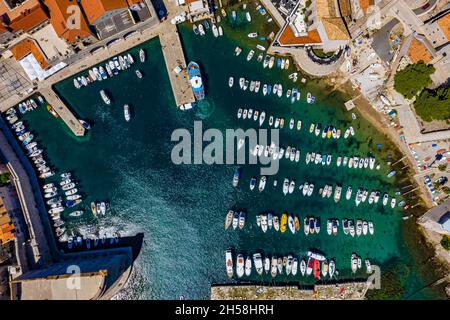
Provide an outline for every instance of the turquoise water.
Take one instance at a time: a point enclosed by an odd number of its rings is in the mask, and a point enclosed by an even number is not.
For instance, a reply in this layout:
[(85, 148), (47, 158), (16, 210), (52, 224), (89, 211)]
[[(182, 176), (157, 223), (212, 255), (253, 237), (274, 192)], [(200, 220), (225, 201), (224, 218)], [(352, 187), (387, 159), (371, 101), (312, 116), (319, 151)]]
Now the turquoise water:
[[(257, 53), (251, 63), (246, 62), (247, 47), (239, 57), (234, 57), (234, 47), (243, 40), (234, 35), (252, 32), (252, 26), (243, 24), (231, 30), (227, 25), (224, 32), (229, 35), (215, 40), (210, 32), (204, 38), (194, 37), (190, 26), (181, 26), (180, 31), (187, 59), (199, 62), (206, 85), (206, 99), (194, 110), (185, 113), (176, 109), (159, 42), (156, 38), (130, 51), (136, 58), (139, 47), (145, 47), (149, 60), (144, 64), (137, 62), (131, 71), (123, 72), (114, 78), (76, 90), (70, 78), (58, 84), (56, 90), (81, 119), (88, 121), (94, 126), (85, 138), (75, 138), (60, 120), (55, 120), (43, 107), (24, 116), (46, 149), (47, 156), (58, 172), (72, 171), (86, 197), (82, 205), (87, 212), (80, 218), (66, 217), (73, 232), (100, 234), (118, 231), (122, 235), (144, 232), (145, 241), (133, 275), (120, 298), (173, 299), (183, 297), (195, 299), (209, 298), (210, 284), (226, 282), (223, 250), (233, 246), (235, 252), (251, 254), (258, 250), (264, 254), (282, 256), (290, 253), (302, 258), (310, 248), (321, 250), (330, 258), (335, 258), (340, 279), (362, 278), (365, 272), (353, 275), (349, 272), (351, 252), (357, 252), (363, 259), (370, 258), (372, 263), (382, 266), (395, 257), (412, 264), (407, 248), (403, 245), (400, 228), (401, 211), (380, 205), (370, 206), (366, 203), (355, 208), (353, 198), (358, 186), (393, 193), (399, 189), (392, 179), (386, 178), (388, 155), (395, 153), (386, 146), (385, 137), (378, 133), (359, 117), (353, 122), (350, 114), (343, 109), (343, 98), (335, 93), (325, 92), (324, 87), (310, 81), (306, 86), (298, 83), (302, 96), (301, 102), (292, 105), (289, 100), (255, 94), (228, 87), (228, 76), (259, 79), (263, 82), (282, 82), (286, 91), (289, 73), (278, 69), (266, 70), (256, 60)], [(263, 193), (250, 192), (248, 182), (252, 176), (259, 175), (259, 166), (243, 165), (240, 185), (236, 190), (230, 185), (236, 165), (173, 165), (170, 156), (174, 143), (170, 140), (173, 129), (184, 128), (192, 131), (194, 120), (202, 120), (204, 129), (250, 128), (255, 122), (236, 119), (236, 110), (243, 106), (262, 110), (271, 115), (303, 120), (302, 131), (288, 130), (288, 121), (280, 133), (281, 144), (299, 146), (302, 152), (302, 160), (298, 163), (282, 160), (278, 175), (279, 185), (273, 189), (271, 176)], [(270, 209), (278, 214), (284, 211), (300, 216), (302, 228), (305, 215), (321, 216), (322, 228), (320, 234), (306, 237), (302, 231), (297, 235), (269, 232), (265, 235), (256, 226), (255, 215)], [(331, 217), (373, 220), (376, 235), (356, 238), (343, 236), (342, 228), (336, 238), (326, 234), (326, 220)], [(353, 125), (357, 137), (339, 141), (325, 140), (309, 134), (309, 123), (318, 122), (343, 128)], [(334, 164), (338, 155), (365, 155), (371, 153), (383, 164), (380, 171), (337, 168)], [(307, 180), (316, 183), (315, 195), (307, 199), (298, 193), (283, 198), (281, 187), (284, 177), (296, 178), (297, 185)], [(224, 218), (231, 206), (248, 210), (247, 224), (243, 231), (223, 230)], [(316, 191), (326, 183), (345, 185), (341, 201), (336, 205), (332, 199), (322, 199)], [(305, 165), (304, 157), (308, 151), (333, 153), (333, 166)], [(112, 210), (105, 216), (95, 220), (89, 212), (89, 203), (95, 200), (108, 200)], [(98, 92), (105, 88), (114, 102), (109, 106), (103, 105)], [(310, 285), (314, 279), (277, 277), (278, 282), (290, 281)], [(130, 104), (133, 116), (129, 123), (124, 121), (122, 105)], [(305, 101), (307, 90), (317, 96), (319, 102), (309, 107)], [(258, 277), (254, 271), (250, 280), (257, 282), (274, 282), (270, 276)], [(353, 185), (354, 193), (351, 201), (344, 200), (347, 185)], [(140, 80), (133, 74), (136, 67), (143, 71), (144, 78)], [(258, 42), (246, 41), (245, 45), (253, 45)], [(412, 291), (423, 283), (418, 280)]]

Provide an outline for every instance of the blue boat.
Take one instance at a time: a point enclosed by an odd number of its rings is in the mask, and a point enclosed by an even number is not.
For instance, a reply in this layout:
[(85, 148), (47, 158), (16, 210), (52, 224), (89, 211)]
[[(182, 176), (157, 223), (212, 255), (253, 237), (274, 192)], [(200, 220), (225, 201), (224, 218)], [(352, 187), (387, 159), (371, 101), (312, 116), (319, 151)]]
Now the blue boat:
[(210, 29), (208, 28), (210, 27), (208, 22), (206, 18), (203, 22), (204, 25), (206, 29)]
[(197, 100), (203, 100), (205, 96), (205, 92), (199, 67), (197, 63), (193, 62), (190, 62), (187, 67), (188, 71), (188, 75), (194, 95)]
[(390, 171), (387, 175), (387, 177), (391, 177), (395, 175), (397, 173), (395, 172), (397, 171), (394, 170)]
[(269, 83), (268, 86), (267, 94), (270, 95), (272, 92), (272, 87)]
[(282, 62), (281, 58), (277, 58), (277, 67), (280, 68), (281, 66), (281, 60)]

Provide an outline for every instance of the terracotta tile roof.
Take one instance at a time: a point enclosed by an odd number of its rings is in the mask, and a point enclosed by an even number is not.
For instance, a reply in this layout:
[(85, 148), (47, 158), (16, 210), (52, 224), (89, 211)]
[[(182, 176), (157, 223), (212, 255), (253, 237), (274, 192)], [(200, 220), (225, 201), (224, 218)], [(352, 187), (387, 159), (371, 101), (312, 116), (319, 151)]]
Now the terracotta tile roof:
[(342, 19), (343, 18), (323, 18), (321, 22), (322, 22), (323, 25), (327, 35), (330, 40), (350, 40), (350, 37), (346, 27)]
[(0, 16), (5, 15), (9, 18), (9, 22), (15, 19), (20, 16), (22, 12), (35, 7), (39, 5), (39, 0), (28, 0), (23, 2), (18, 6), (12, 9), (11, 10), (4, 0), (0, 1)]
[(316, 4), (317, 20), (323, 24), (327, 37), (331, 40), (349, 40), (350, 37), (344, 22), (343, 19), (339, 16), (339, 12), (336, 7), (334, 0), (316, 0)]
[(449, 41), (450, 39), (450, 13), (447, 13), (447, 14), (439, 19), (438, 20), (437, 22), (439, 26), (440, 27), (447, 38)]
[(427, 64), (433, 59), (433, 57), (424, 44), (415, 38), (413, 38), (409, 47), (408, 50), (407, 54), (413, 63), (416, 63), (421, 60)]
[(107, 11), (119, 9), (128, 7), (127, 0), (80, 0), (81, 5), (83, 8), (87, 17), (87, 19), (90, 24), (94, 24), (96, 20), (102, 16)]
[(369, 7), (373, 5), (374, 5), (374, 0), (360, 0), (360, 6), (364, 13), (365, 14), (366, 14)]
[(310, 44), (321, 43), (322, 42), (318, 32), (315, 30), (308, 32), (308, 36), (296, 37), (292, 29), (288, 26), (287, 25), (285, 29), (283, 32), (280, 36), (278, 40), (278, 42), (282, 45), (295, 45)]
[(11, 50), (12, 53), (15, 59), (18, 61), (25, 57), (26, 56), (31, 53), (36, 59), (40, 65), (43, 70), (44, 68), (44, 70), (49, 67), (49, 65), (44, 55), (38, 46), (33, 40), (29, 39), (26, 39), (16, 44)]
[(145, 0), (127, 0), (128, 5), (130, 6), (141, 3)]
[(348, 17), (346, 16), (351, 16), (351, 7), (350, 0), (338, 0), (339, 4), (339, 6), (342, 16)]
[(63, 38), (70, 44), (74, 42), (78, 39), (83, 39), (93, 35), (92, 34), (86, 21), (83, 14), (80, 19), (80, 28), (70, 28), (70, 23), (74, 23), (73, 19), (68, 18), (74, 13), (68, 11), (68, 6), (78, 6), (77, 0), (44, 0), (46, 5), (50, 12), (50, 20), (58, 36)]
[(48, 20), (48, 16), (47, 15), (40, 4), (39, 4), (31, 9), (28, 9), (24, 11), (16, 18), (9, 23), (9, 27), (11, 28), (13, 32), (22, 31), (27, 32)]

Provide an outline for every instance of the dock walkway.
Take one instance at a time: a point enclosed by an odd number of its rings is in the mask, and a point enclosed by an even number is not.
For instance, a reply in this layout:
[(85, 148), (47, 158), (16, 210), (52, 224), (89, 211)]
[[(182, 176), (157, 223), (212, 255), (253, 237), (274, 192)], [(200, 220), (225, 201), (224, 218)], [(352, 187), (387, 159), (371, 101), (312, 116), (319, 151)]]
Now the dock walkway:
[(173, 93), (177, 107), (186, 104), (194, 102), (195, 100), (188, 77), (186, 69), (177, 74), (174, 70), (177, 66), (181, 66), (184, 70), (186, 67), (186, 63), (181, 43), (176, 26), (171, 24), (167, 24), (164, 26), (165, 31), (161, 33), (160, 40), (167, 70), (172, 88)]
[(70, 110), (61, 100), (52, 88), (46, 88), (40, 90), (41, 95), (43, 96), (45, 100), (49, 103), (62, 119), (73, 133), (77, 136), (83, 136), (85, 132), (84, 128), (78, 120)]

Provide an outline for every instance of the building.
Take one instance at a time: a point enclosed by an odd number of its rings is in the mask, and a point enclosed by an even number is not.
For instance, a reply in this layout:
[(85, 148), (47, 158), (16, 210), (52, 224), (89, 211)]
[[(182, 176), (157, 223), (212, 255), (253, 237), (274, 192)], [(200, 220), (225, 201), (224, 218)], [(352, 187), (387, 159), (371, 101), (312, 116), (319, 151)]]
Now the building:
[(100, 39), (106, 38), (124, 30), (135, 24), (135, 22), (128, 6), (128, 2), (125, 0), (81, 0), (80, 3), (89, 24)]
[(275, 44), (284, 47), (317, 46), (327, 52), (336, 51), (348, 44), (351, 39), (344, 21), (340, 14), (339, 4), (333, 0), (314, 0), (308, 1), (304, 0), (300, 0), (295, 8), (287, 18), (286, 23), (278, 34)]
[(429, 230), (442, 234), (446, 235), (450, 235), (450, 199), (435, 207), (434, 207), (427, 212), (419, 219), (419, 223)]
[(203, 0), (178, 0), (176, 1), (178, 5), (187, 5), (188, 17), (188, 19), (192, 22), (202, 19), (208, 18), (209, 16), (209, 7), (207, 1)]
[(84, 16), (81, 11), (81, 8), (76, 0), (45, 0), (45, 4), (50, 12), (50, 21), (58, 36), (74, 47), (80, 47), (91, 44), (97, 40), (90, 28)]
[(72, 254), (68, 254), (66, 259), (49, 265), (43, 269), (31, 270), (20, 275), (21, 270), (13, 267), (9, 269), (11, 277), (10, 284), (11, 300), (82, 300), (109, 299), (124, 286), (131, 272), (132, 264), (132, 251), (130, 247), (93, 251), (88, 253)]
[(54, 65), (49, 64), (48, 60), (46, 56), (38, 44), (34, 39), (30, 38), (26, 38), (13, 46), (10, 50), (13, 57), (22, 67), (27, 75), (32, 81), (36, 80), (41, 81), (60, 70), (66, 66), (66, 63), (60, 62)]
[(433, 46), (433, 47), (437, 48), (447, 44), (450, 40), (450, 9), (449, 11), (439, 14), (435, 17), (429, 21), (423, 26), (424, 34)]
[(7, 1), (2, 1), (0, 8), (0, 15), (3, 26), (5, 28), (13, 34), (18, 35), (25, 33), (33, 33), (49, 23), (49, 18), (47, 14), (39, 1), (35, 0), (29, 0), (18, 4), (14, 7)]
[(9, 242), (14, 240), (15, 238), (15, 228), (13, 222), (12, 222), (8, 212), (3, 203), (3, 201), (1, 197), (0, 198), (0, 245), (2, 246)]

